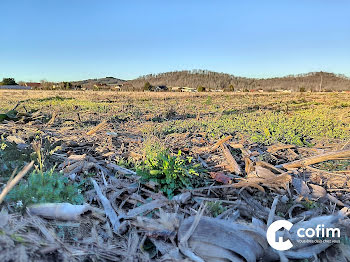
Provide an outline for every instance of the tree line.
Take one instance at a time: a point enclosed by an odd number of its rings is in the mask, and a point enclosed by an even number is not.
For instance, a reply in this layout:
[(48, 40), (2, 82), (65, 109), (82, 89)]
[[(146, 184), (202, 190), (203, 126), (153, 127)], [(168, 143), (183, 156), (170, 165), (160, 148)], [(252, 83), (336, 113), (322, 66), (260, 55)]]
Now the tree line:
[(332, 90), (337, 91), (346, 90), (350, 90), (350, 78), (343, 75), (337, 75), (332, 73), (322, 72), (314, 72), (305, 74), (289, 75), (284, 77), (266, 78), (253, 78), (239, 77), (225, 73), (214, 72), (206, 70), (186, 70), (182, 71), (176, 71), (157, 74), (153, 74), (145, 75), (133, 80), (127, 82), (137, 90), (141, 90), (145, 88), (145, 82), (152, 86), (160, 86), (164, 85), (170, 87), (179, 87), (204, 88), (205, 90), (214, 89), (228, 89), (238, 91), (257, 90), (272, 91), (281, 90), (304, 91), (328, 91)]
[[(42, 80), (39, 89), (46, 90), (58, 89), (69, 90), (91, 89), (94, 90), (115, 90), (116, 86), (122, 87), (118, 90), (133, 91), (154, 91), (156, 88), (164, 90), (168, 90), (172, 87), (186, 87), (195, 89), (200, 92), (213, 90), (236, 91), (256, 91), (260, 90), (269, 91), (287, 90), (298, 91), (337, 91), (350, 90), (350, 78), (342, 75), (324, 72), (314, 72), (305, 74), (289, 75), (284, 77), (266, 78), (252, 78), (240, 77), (225, 73), (216, 72), (205, 70), (185, 70), (154, 74), (145, 75), (132, 80), (126, 81), (110, 77), (71, 82), (65, 82), (55, 83)], [(4, 78), (0, 85), (17, 85), (15, 79), (11, 78)], [(24, 82), (19, 82), (20, 85), (24, 85)]]

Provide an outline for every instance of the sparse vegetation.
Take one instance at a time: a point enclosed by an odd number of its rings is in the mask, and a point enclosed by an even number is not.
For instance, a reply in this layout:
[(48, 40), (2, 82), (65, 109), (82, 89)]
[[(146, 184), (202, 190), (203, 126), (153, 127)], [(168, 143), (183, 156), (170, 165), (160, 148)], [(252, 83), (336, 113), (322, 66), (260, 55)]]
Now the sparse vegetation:
[(188, 188), (192, 188), (195, 183), (195, 179), (199, 180), (200, 173), (199, 164), (194, 164), (191, 157), (183, 157), (180, 150), (175, 156), (171, 154), (167, 151), (161, 151), (154, 154), (151, 154), (146, 157), (146, 161), (138, 168), (137, 173), (142, 177), (144, 181), (152, 181), (156, 182), (160, 190), (166, 194), (170, 198), (181, 189)]
[[(155, 259), (163, 256), (152, 242), (153, 237), (160, 237), (168, 244), (179, 234), (178, 223), (182, 226), (189, 217), (194, 217), (204, 207), (204, 215), (209, 221), (207, 235), (215, 235), (215, 225), (225, 223), (248, 226), (254, 217), (263, 223), (267, 222), (275, 196), (279, 196), (275, 214), (286, 219), (290, 217), (304, 219), (304, 211), (317, 215), (333, 215), (349, 202), (345, 191), (349, 184), (348, 180), (350, 125), (349, 107), (350, 93), (283, 93), (277, 90), (273, 93), (212, 92), (200, 93), (141, 92), (143, 93), (76, 91), (13, 91), (1, 90), (0, 94), (7, 98), (0, 101), (2, 121), (0, 128), (2, 135), (0, 142), (0, 184), (5, 185), (29, 160), (36, 160), (36, 170), (25, 175), (13, 189), (8, 193), (0, 213), (1, 221), (10, 219), (8, 223), (0, 225), (0, 233), (4, 243), (15, 243), (16, 250), (25, 242), (25, 251), (29, 258), (49, 257), (32, 250), (33, 245), (39, 251), (47, 239), (39, 236), (45, 227), (55, 234), (54, 244), (60, 246), (63, 242), (69, 249), (78, 248), (81, 253), (77, 258), (81, 260), (95, 260), (100, 258), (126, 260), (128, 254), (117, 254), (115, 247), (131, 245), (127, 241), (137, 237), (138, 248), (136, 254), (149, 254)], [(42, 220), (43, 226), (32, 222), (37, 218), (17, 213), (32, 203), (54, 202), (43, 207), (63, 208), (56, 202), (67, 202), (84, 206), (64, 205), (64, 208), (91, 208), (91, 212), (79, 215), (77, 223)], [(112, 232), (113, 216), (102, 216), (101, 211), (106, 213), (114, 210), (119, 218), (126, 216), (130, 226), (117, 237)], [(299, 163), (309, 163), (316, 155), (337, 151), (337, 159), (310, 164), (307, 169)], [(55, 253), (61, 256), (66, 251), (59, 249)], [(104, 206), (108, 200), (112, 206), (108, 209)], [(183, 220), (178, 221), (178, 215), (185, 216)], [(12, 252), (13, 247), (9, 246), (6, 252)], [(13, 110), (18, 101), (22, 102)], [(120, 219), (121, 225), (127, 221)]]

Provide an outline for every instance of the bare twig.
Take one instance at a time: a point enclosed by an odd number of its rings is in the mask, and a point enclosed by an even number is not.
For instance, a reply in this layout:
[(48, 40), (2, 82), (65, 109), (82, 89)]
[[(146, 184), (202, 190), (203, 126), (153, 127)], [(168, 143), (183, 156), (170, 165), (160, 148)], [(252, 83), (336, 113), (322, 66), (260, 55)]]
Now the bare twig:
[(279, 196), (276, 196), (274, 199), (274, 200), (272, 204), (270, 212), (268, 217), (267, 226), (268, 228), (271, 225), (274, 219), (275, 213), (279, 198)]

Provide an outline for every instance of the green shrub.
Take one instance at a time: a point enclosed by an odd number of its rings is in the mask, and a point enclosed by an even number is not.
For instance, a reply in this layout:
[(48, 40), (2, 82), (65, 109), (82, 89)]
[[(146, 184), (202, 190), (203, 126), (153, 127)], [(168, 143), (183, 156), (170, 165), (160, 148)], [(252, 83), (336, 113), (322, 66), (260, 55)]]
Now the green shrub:
[(58, 173), (52, 171), (45, 172), (43, 173), (35, 171), (30, 174), (27, 181), (23, 181), (12, 189), (6, 197), (7, 201), (12, 202), (16, 202), (16, 207), (23, 208), (31, 204), (40, 203), (55, 203), (66, 202), (74, 204), (82, 204), (84, 201), (83, 195), (81, 194), (80, 185), (76, 183), (69, 182), (67, 177), (65, 177)]
[(181, 156), (181, 151), (179, 151), (177, 155), (172, 155), (167, 151), (162, 151), (152, 155), (147, 156), (146, 160), (137, 170), (137, 174), (141, 176), (143, 181), (153, 181), (157, 183), (160, 190), (166, 194), (170, 199), (175, 193), (179, 193), (179, 190), (185, 188), (193, 188), (194, 185), (199, 182), (199, 174), (200, 168), (198, 164), (193, 164), (191, 156), (184, 159)]
[(202, 86), (198, 86), (197, 88), (197, 92), (205, 92), (206, 90), (206, 88)]
[(144, 85), (143, 90), (146, 91), (151, 91), (152, 89), (152, 85), (148, 82), (147, 81)]

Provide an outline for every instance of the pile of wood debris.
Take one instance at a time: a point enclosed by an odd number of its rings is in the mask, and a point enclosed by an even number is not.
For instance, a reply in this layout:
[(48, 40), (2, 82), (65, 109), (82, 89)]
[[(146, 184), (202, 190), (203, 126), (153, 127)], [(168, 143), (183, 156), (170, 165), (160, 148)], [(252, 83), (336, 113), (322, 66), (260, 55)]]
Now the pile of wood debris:
[[(279, 144), (268, 147), (235, 140), (231, 135), (211, 144), (204, 134), (182, 134), (166, 137), (166, 143), (175, 151), (179, 149), (194, 157), (208, 172), (208, 186), (184, 190), (170, 200), (156, 190), (154, 183), (141, 183), (135, 171), (117, 165), (113, 159), (117, 156), (127, 156), (142, 159), (142, 152), (137, 150), (144, 139), (141, 134), (131, 134), (126, 130), (115, 130), (111, 123), (103, 122), (84, 134), (77, 130), (51, 127), (54, 120), (46, 124), (37, 123), (29, 125), (19, 122), (5, 121), (0, 130), (6, 139), (18, 145), (19, 151), (27, 145), (30, 134), (39, 132), (42, 137), (48, 137), (60, 145), (51, 156), (63, 174), (73, 180), (78, 180), (87, 173), (95, 173), (89, 180), (94, 187), (85, 192), (86, 205), (73, 205), (66, 203), (48, 203), (35, 205), (28, 208), (25, 214), (14, 213), (8, 205), (2, 204), (0, 215), (0, 261), (249, 261), (296, 261), (306, 259), (313, 261), (350, 261), (350, 208), (350, 170), (328, 171), (316, 168), (315, 164), (330, 160), (350, 159), (350, 144), (304, 148)], [(266, 239), (266, 232), (269, 225), (280, 219), (294, 223), (293, 230), (284, 233), (294, 244), (293, 248), (282, 252), (271, 248)], [(303, 227), (315, 228), (320, 224), (341, 230), (341, 237), (338, 242), (318, 242), (316, 237), (312, 238), (313, 242), (299, 243), (294, 235), (296, 229)], [(8, 191), (29, 171), (31, 163), (1, 189), (0, 204)], [(304, 203), (317, 203), (311, 208)], [(221, 210), (214, 215), (215, 208)]]

